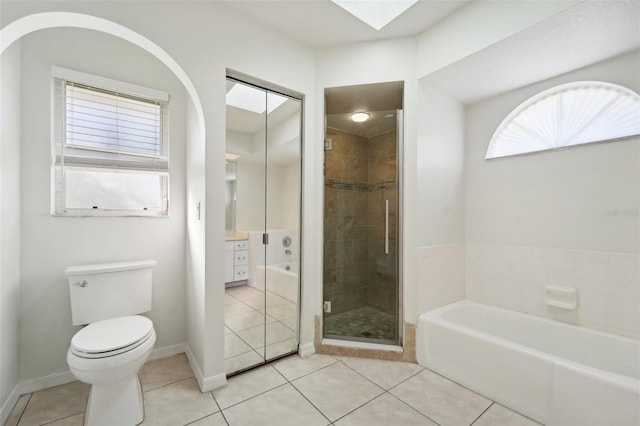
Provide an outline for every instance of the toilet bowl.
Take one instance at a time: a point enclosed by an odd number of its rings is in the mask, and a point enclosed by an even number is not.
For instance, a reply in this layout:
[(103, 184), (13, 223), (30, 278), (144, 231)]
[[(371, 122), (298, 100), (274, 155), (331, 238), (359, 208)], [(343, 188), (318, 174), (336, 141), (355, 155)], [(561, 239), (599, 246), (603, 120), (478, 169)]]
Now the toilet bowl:
[(156, 334), (151, 319), (137, 314), (151, 310), (151, 270), (156, 264), (154, 260), (70, 267), (65, 271), (69, 279), (73, 325), (85, 325), (73, 336), (67, 355), (67, 362), (71, 372), (78, 380), (92, 385), (85, 414), (84, 426), (135, 426), (144, 420), (144, 402), (138, 373), (150, 355), (156, 340)]
[(152, 322), (148, 318), (140, 316), (129, 316), (92, 323), (74, 335), (67, 356), (67, 362), (74, 376), (84, 382), (92, 385), (85, 415), (85, 424), (93, 426), (135, 425), (141, 423), (144, 417), (141, 386), (137, 374), (148, 358), (155, 342), (156, 337)]

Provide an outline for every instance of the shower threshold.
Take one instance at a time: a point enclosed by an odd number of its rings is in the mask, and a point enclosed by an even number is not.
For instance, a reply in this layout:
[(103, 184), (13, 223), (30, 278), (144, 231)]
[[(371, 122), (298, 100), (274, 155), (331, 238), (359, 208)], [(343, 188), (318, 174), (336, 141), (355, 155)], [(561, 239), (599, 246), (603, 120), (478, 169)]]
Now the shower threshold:
[(352, 340), (346, 340), (333, 338), (329, 337), (324, 337), (321, 341), (322, 346), (323, 345), (349, 348), (360, 349), (364, 349), (377, 350), (400, 353), (404, 352), (403, 347), (398, 345), (381, 343), (374, 343), (362, 341)]

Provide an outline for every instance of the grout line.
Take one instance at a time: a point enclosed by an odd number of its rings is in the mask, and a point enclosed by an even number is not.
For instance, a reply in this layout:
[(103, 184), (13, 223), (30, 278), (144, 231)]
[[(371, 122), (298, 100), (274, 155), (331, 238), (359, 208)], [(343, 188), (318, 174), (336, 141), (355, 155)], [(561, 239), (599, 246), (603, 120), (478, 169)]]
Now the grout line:
[(399, 397), (395, 395), (388, 391), (387, 393), (408, 407), (422, 416), (428, 419), (436, 425), (441, 426), (440, 423), (437, 422), (430, 417), (420, 411)]
[[(286, 382), (281, 384), (280, 384), (269, 389), (261, 392), (229, 406), (224, 408), (223, 410), (221, 408), (221, 412), (224, 410), (227, 410), (231, 408), (236, 406), (253, 399), (266, 393), (288, 384), (290, 383)], [(215, 400), (215, 395), (214, 398)]]
[(487, 400), (491, 402), (488, 407), (470, 424), (470, 426), (477, 421), (479, 417), (495, 403), (492, 399), (485, 396), (461, 384), (456, 382), (445, 376), (425, 367), (421, 372), (427, 371), (428, 372), (436, 375), (440, 377), (465, 389), (466, 390)]
[(348, 365), (341, 360), (338, 361), (341, 363), (346, 367), (350, 369), (365, 379), (369, 382), (373, 384), (379, 388), (384, 392), (387, 392), (387, 390), (370, 379), (363, 374)]
[(324, 369), (334, 364), (339, 361), (334, 358), (335, 362), (306, 374), (296, 378), (292, 380), (290, 380), (281, 372), (274, 366), (272, 366), (287, 382), (290, 386), (298, 392), (304, 399), (308, 401), (310, 405), (314, 407), (329, 423), (331, 426), (334, 423), (303, 393), (297, 388), (293, 382), (294, 381), (311, 374)]
[(335, 421), (338, 421), (353, 413), (354, 412), (368, 404), (378, 398), (382, 396), (386, 393), (386, 391), (382, 393), (367, 401), (348, 412), (336, 419)]
[(346, 364), (343, 360), (339, 360), (339, 362), (359, 375), (382, 390), (383, 392), (355, 408), (339, 418), (336, 421), (343, 418), (348, 415), (359, 409), (378, 398), (389, 392), (381, 386), (374, 382), (363, 374)]
[[(41, 426), (43, 426), (48, 425), (61, 420), (67, 419), (71, 417), (75, 416), (79, 414), (84, 414), (86, 411), (87, 410), (83, 411), (76, 412), (66, 416), (52, 420), (45, 423), (42, 423)], [(20, 424), (19, 422), (18, 425)]]
[(490, 405), (477, 416), (475, 420), (473, 420), (472, 424), (471, 422), (469, 426), (471, 426), (477, 422), (484, 414), (486, 412), (496, 403), (493, 401), (492, 400)]
[(151, 389), (141, 392), (144, 394), (168, 387), (176, 384), (190, 379), (194, 379), (195, 381), (195, 377), (192, 375), (188, 377), (174, 381), (170, 383), (167, 383), (161, 386)]
[(213, 394), (213, 391), (212, 391), (208, 393), (210, 393), (219, 411), (218, 411), (222, 416), (227, 426), (229, 425), (229, 423), (221, 407)]
[(290, 382), (292, 382), (317, 372), (325, 369), (341, 361), (338, 361), (340, 360), (334, 358), (334, 362), (331, 363), (325, 366), (319, 368), (315, 370), (304, 374), (291, 380), (286, 379)]
[[(257, 349), (259, 348), (254, 348), (253, 345), (252, 345), (244, 339), (233, 330), (232, 331), (235, 335), (252, 350), (244, 352), (238, 355), (241, 355), (245, 353), (253, 351), (257, 352)], [(255, 327), (249, 327), (249, 328), (241, 330), (240, 331), (248, 330)], [(254, 326), (257, 327), (261, 327), (261, 325), (257, 325), (259, 326)], [(266, 324), (264, 327), (265, 327), (266, 330)], [(238, 356), (237, 355), (233, 355), (236, 356)]]
[(463, 385), (441, 374), (429, 369), (425, 367), (423, 371), (425, 370), (431, 373), (435, 374), (448, 381), (454, 383), (459, 386), (467, 390), (492, 402), (496, 402), (490, 398)]
[(390, 388), (389, 389), (388, 391), (390, 391), (395, 388), (406, 382), (412, 378), (425, 371), (431, 371), (421, 366), (422, 368), (422, 369), (411, 375)]
[[(17, 421), (16, 425), (19, 426), (22, 419), (33, 396), (33, 393), (30, 393), (27, 401), (22, 410), (22, 411), (18, 417), (18, 421)], [(19, 401), (16, 401), (16, 405), (17, 403)]]
[(288, 382), (289, 385), (296, 391), (313, 407), (332, 425), (333, 425), (333, 421), (327, 417), (327, 415), (321, 410), (305, 395), (301, 391), (301, 390), (296, 387), (292, 382)]

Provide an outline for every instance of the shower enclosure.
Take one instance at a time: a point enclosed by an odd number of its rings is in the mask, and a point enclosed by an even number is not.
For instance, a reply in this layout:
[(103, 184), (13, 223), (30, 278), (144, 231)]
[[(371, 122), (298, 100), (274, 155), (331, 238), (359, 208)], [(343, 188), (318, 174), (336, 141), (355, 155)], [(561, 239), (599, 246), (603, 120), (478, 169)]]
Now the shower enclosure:
[[(324, 303), (323, 338), (392, 345), (400, 345), (402, 341), (400, 259), (401, 168), (402, 158), (402, 83), (384, 83), (382, 84), (326, 89), (325, 173), (324, 186), (324, 234), (323, 297)], [(352, 117), (354, 112), (366, 112), (365, 121), (356, 122)]]

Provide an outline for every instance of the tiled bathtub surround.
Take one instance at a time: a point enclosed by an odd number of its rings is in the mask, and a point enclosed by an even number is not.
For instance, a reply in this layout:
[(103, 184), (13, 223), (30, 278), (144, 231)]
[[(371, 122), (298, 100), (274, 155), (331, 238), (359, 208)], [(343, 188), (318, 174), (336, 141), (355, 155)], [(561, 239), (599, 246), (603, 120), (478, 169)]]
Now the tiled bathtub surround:
[[(493, 305), (625, 336), (640, 338), (640, 255), (636, 253), (625, 253), (481, 244), (466, 244), (466, 298)], [(544, 304), (544, 291), (546, 285), (573, 287), (578, 290), (578, 308), (572, 311), (549, 307)]]
[(449, 245), (427, 246), (418, 248), (419, 269), (416, 308), (418, 313), (423, 313), (465, 298), (465, 244), (451, 244)]

